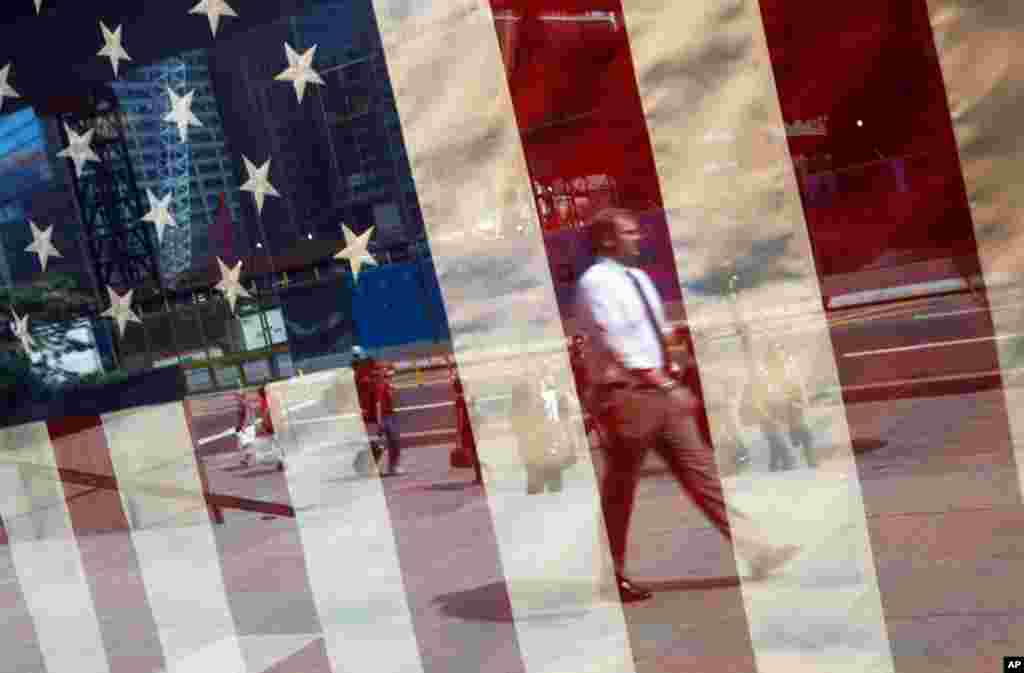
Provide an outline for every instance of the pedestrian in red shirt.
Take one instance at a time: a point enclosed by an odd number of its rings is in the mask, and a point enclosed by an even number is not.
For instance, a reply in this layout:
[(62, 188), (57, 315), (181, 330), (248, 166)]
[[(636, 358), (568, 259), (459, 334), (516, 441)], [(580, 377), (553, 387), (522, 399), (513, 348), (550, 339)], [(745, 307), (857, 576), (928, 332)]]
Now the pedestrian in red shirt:
[(375, 402), (374, 398), (376, 386), (377, 366), (371, 358), (367, 358), (361, 348), (357, 346), (352, 348), (352, 359), (351, 363), (360, 407), (365, 424), (376, 423)]
[(258, 431), (258, 436), (273, 436), (275, 432), (266, 386), (261, 386), (258, 391), (259, 401), (259, 413), (261, 421)]
[(283, 453), (276, 437), (268, 395), (265, 385), (258, 388), (256, 404), (252, 404), (243, 393), (238, 393), (239, 415), (235, 432), (240, 436), (243, 453), (241, 461), (243, 465), (249, 465), (254, 459), (264, 455), (259, 462), (264, 462), (268, 454), (264, 449), (269, 449), (278, 470), (284, 470)]
[[(374, 419), (377, 425), (378, 431), (387, 446), (388, 458), (388, 469), (387, 474), (394, 476), (404, 474), (400, 467), (401, 453), (395, 415), (394, 392), (392, 377), (393, 373), (390, 367), (382, 366), (379, 373), (374, 390)], [(379, 466), (384, 448), (376, 443), (374, 453), (374, 458)]]
[[(359, 346), (353, 346), (351, 363), (358, 401), (367, 436), (369, 438), (370, 450), (362, 450), (358, 452), (352, 465), (358, 473), (369, 474), (371, 453), (376, 465), (379, 465), (382, 450), (378, 436), (381, 432), (377, 408), (378, 382), (381, 372), (373, 359), (367, 357)], [(339, 412), (344, 414), (344, 408), (339, 406)], [(339, 400), (345, 398), (339, 392)]]

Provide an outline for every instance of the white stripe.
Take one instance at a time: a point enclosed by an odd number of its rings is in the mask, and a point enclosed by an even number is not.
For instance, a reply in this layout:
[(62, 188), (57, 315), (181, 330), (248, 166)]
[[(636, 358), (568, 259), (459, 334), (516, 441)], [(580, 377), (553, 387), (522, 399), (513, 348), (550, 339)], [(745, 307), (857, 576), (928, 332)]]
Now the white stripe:
[(456, 432), (456, 428), (451, 428), (452, 429), (426, 431), (406, 432), (400, 432), (400, 438), (437, 436), (452, 434)]
[[(168, 673), (216, 670), (231, 673), (247, 673), (246, 662), (238, 638), (224, 586), (219, 555), (203, 494), (197, 465), (182, 403), (172, 403), (105, 414), (102, 418), (115, 475), (122, 486), (119, 493), (129, 521), (140, 570), (164, 654)], [(177, 497), (160, 497), (126, 485), (173, 489), (182, 494)]]
[(306, 401), (293, 405), (288, 408), (288, 411), (292, 413), (313, 406), (319, 402), (316, 400), (306, 400)]
[[(944, 293), (968, 290), (968, 283), (962, 278), (948, 278), (942, 280), (894, 286), (878, 289), (857, 291), (834, 296), (829, 301), (829, 309), (836, 309), (872, 303), (917, 297), (921, 297)], [(996, 272), (985, 275), (985, 284), (990, 290), (1015, 284), (1017, 280), (1011, 274)]]
[(915, 319), (928, 319), (975, 313), (981, 313), (990, 312), (994, 314), (1013, 308), (1024, 306), (1024, 304), (1018, 303), (1011, 303), (1009, 304), (991, 305), (986, 307), (963, 309), (954, 311), (919, 314), (914, 316)]
[[(452, 335), (453, 348), (469, 396), (510, 395), (515, 385), (532, 380), (522, 365), (549, 342), (553, 375), (566, 385), (571, 381), (563, 330), (531, 194), (531, 189), (490, 7), (485, 1), (464, 0), (415, 6), (419, 14), (409, 17), (402, 3), (376, 0), (375, 4), (406, 143)], [(474, 426), (482, 462), (492, 466), (508, 466), (488, 477), (487, 497), (514, 616), (520, 650), (527, 673), (610, 670), (628, 673), (634, 668), (621, 605), (598, 601), (596, 588), (613, 584), (590, 455), (564, 474), (564, 491), (556, 497), (526, 496), (520, 446), (528, 436)], [(556, 595), (564, 598), (553, 610), (551, 602)], [(512, 362), (500, 362), (501, 356), (515, 356)]]
[(237, 434), (234, 428), (230, 428), (219, 433), (202, 438), (196, 443), (201, 446), (202, 446), (227, 437)]
[(417, 411), (422, 410), (454, 406), (454, 401), (447, 401), (443, 402), (423, 404), (419, 405), (413, 405), (395, 408), (395, 412)]
[(1006, 334), (990, 337), (981, 337), (935, 342), (931, 342), (901, 347), (896, 347), (844, 353), (844, 357), (860, 357), (872, 355), (896, 353), (897, 352), (905, 352), (972, 343), (991, 341), (999, 341), (1009, 339), (1016, 339), (1024, 337), (1024, 334)]
[[(783, 129), (758, 3), (733, 3), (725, 13), (718, 3), (663, 0), (624, 0), (623, 4), (636, 73), (669, 220), (670, 231), (683, 287), (688, 287), (706, 273), (758, 248), (757, 243), (792, 236), (784, 270), (792, 279), (771, 281), (742, 293), (735, 312), (728, 303), (684, 295), (689, 323), (708, 324), (759, 315), (771, 307), (806, 304), (809, 331), (791, 353), (805, 371), (815, 370), (814, 391), (838, 387), (838, 377), (813, 262), (792, 167), (785, 143), (772, 139), (772, 129)], [(742, 488), (730, 479), (725, 488), (726, 500), (749, 515), (760, 531), (744, 531), (737, 517), (731, 517), (736, 538), (758, 535), (771, 542), (800, 544), (804, 551), (770, 581), (741, 583), (751, 641), (759, 673), (892, 671), (893, 666), (862, 498), (842, 404), (827, 409), (826, 436), (816, 438), (819, 447), (841, 447), (840, 455), (805, 479), (779, 480), (760, 475)], [(749, 367), (745, 353), (695, 333), (695, 355), (699, 369), (731, 361), (743, 372)], [(715, 445), (726, 446), (732, 399), (725, 386), (707, 386), (707, 406)], [(745, 168), (727, 176), (708, 176), (699, 167), (724, 155)], [(700, 142), (705, 133), (721, 128), (726, 119), (737, 140), (728, 149)], [(741, 261), (759, 265), (779, 264), (767, 258)], [(692, 73), (714, 73), (698, 80)]]
[[(991, 299), (992, 286), (1014, 284), (1019, 288), (1024, 274), (1024, 212), (1019, 199), (1020, 168), (1024, 163), (1024, 148), (1019, 141), (1019, 95), (1021, 76), (1018, 54), (1021, 31), (1024, 27), (1024, 3), (1012, 2), (998, 8), (990, 3), (967, 3), (950, 0), (927, 0), (959, 155), (983, 277)], [(1008, 371), (1020, 366), (1017, 346), (1007, 337), (1020, 328), (1018, 311), (992, 311), (992, 319), (1004, 382), (1013, 378)], [(1011, 436), (1017, 458), (1018, 486), (1024, 495), (1024, 460), (1019, 459), (1024, 447), (1024, 406), (1020, 399), (1020, 391), (1004, 388)]]
[(349, 420), (361, 417), (361, 412), (344, 414), (323, 416), (309, 419), (288, 420), (290, 426), (298, 427), (308, 425), (318, 425), (345, 420)]
[(1016, 385), (1024, 374), (1024, 367), (1015, 369), (998, 369), (976, 372), (930, 377), (925, 377), (906, 379), (895, 379), (879, 383), (861, 384), (843, 387), (843, 391), (850, 391), (880, 389), (901, 386), (957, 381), (964, 381), (1002, 374), (1003, 385)]
[[(52, 445), (44, 422), (0, 429), (0, 509), (9, 537), (9, 546), (19, 584), (32, 617), (48, 673), (108, 673), (110, 669), (98, 621), (76, 538), (70, 519)], [(32, 469), (19, 468), (20, 463), (31, 465)]]
[[(211, 443), (237, 434), (234, 428), (229, 428), (218, 433), (201, 438), (196, 442), (200, 446), (204, 446)], [(292, 413), (314, 406), (320, 402), (317, 400), (308, 400), (289, 406), (287, 412)]]
[(967, 283), (962, 279), (958, 278), (888, 287), (883, 289), (858, 291), (835, 296), (829, 300), (829, 308), (835, 309), (869, 303), (907, 298), (963, 290), (967, 289)]
[(378, 478), (357, 478), (353, 465), (357, 452), (369, 448), (365, 430), (347, 421), (361, 416), (353, 372), (348, 368), (329, 371), (312, 388), (300, 378), (278, 383), (270, 389), (271, 395), (286, 401), (292, 389), (320, 400), (327, 387), (334, 387), (338, 414), (316, 420), (330, 437), (346, 437), (358, 432), (358, 442), (318, 442), (301, 437), (294, 439), (299, 460), (289, 462), (286, 477), (303, 549), (310, 586), (323, 631), (327, 654), (333, 671), (361, 670), (369, 660), (375, 670), (417, 673), (422, 670), (389, 513), (381, 482)]
[[(446, 407), (455, 405), (455, 401), (446, 401), (442, 402), (419, 405), (402, 407), (396, 408), (396, 412), (419, 410), (425, 409)], [(509, 395), (505, 394), (484, 396), (479, 398), (479, 402), (487, 402), (508, 399)]]

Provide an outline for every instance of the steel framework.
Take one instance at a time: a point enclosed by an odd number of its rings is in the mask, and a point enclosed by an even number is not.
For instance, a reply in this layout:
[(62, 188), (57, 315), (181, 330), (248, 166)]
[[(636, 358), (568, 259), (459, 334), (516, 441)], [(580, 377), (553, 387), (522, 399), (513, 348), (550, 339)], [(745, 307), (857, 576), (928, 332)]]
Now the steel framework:
[[(172, 204), (177, 226), (165, 231), (161, 259), (165, 280), (173, 284), (173, 279), (191, 267), (191, 156), (189, 143), (181, 143), (175, 124), (162, 123), (160, 129), (161, 160), (158, 167), (159, 177), (164, 193), (173, 192)], [(161, 118), (170, 110), (170, 101), (166, 91), (169, 87), (179, 94), (183, 94), (189, 82), (188, 64), (181, 58), (171, 58), (156, 66), (159, 74), (154, 80), (157, 84), (153, 92), (154, 96), (163, 101)]]
[(68, 158), (75, 195), (80, 204), (84, 228), (83, 237), (97, 281), (104, 286), (138, 287), (152, 284), (154, 290), (163, 290), (155, 239), (148, 224), (140, 221), (147, 208), (139, 191), (124, 134), (124, 121), (116, 96), (111, 88), (103, 85), (88, 94), (87, 104), (77, 111), (59, 115), (61, 137), (65, 144), (69, 143), (63, 124), (81, 134), (93, 129), (92, 148), (101, 161), (86, 163), (81, 176), (77, 175)]
[(136, 169), (151, 174), (155, 171), (158, 188), (154, 190), (158, 199), (172, 193), (171, 208), (177, 226), (165, 229), (159, 252), (161, 271), (165, 284), (173, 285), (177, 277), (191, 267), (191, 189), (192, 173), (190, 144), (181, 142), (176, 125), (163, 121), (170, 108), (169, 88), (179, 95), (187, 91), (190, 80), (188, 63), (185, 58), (178, 56), (128, 72), (123, 79), (113, 83), (114, 89), (126, 107), (130, 105), (137, 111), (128, 116), (128, 133), (144, 150), (135, 154)]

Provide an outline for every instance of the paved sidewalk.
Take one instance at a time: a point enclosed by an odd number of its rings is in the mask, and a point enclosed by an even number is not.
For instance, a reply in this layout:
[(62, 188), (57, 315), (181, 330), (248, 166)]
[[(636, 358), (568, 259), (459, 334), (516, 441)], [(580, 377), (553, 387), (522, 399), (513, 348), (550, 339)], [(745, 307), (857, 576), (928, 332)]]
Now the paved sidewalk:
[[(858, 457), (856, 481), (848, 468), (766, 474), (766, 446), (756, 446), (753, 472), (725, 480), (740, 500), (755, 490), (774, 494), (763, 514), (780, 522), (776, 537), (806, 538), (809, 526), (821, 528), (819, 539), (831, 541), (796, 561), (787, 581), (758, 587), (761, 607), (776, 605), (782, 612), (750, 612), (730, 549), (664, 473), (654, 472), (642, 481), (633, 531), (630, 571), (659, 589), (653, 602), (625, 607), (625, 618), (637, 671), (729, 671), (754, 673), (756, 648), (760, 672), (798, 670), (801, 647), (809, 647), (822, 662), (822, 642), (834, 643), (829, 671), (869, 671), (888, 651), (855, 620), (835, 621), (837, 599), (858, 611), (862, 588), (844, 598), (844, 587), (862, 587), (863, 575), (829, 565), (828, 558), (844, 557), (842, 532), (831, 533), (821, 515), (844, 503), (842, 512), (858, 504), (853, 483), (866, 512), (871, 549), (847, 550), (845, 558), (869, 556), (874, 565), (896, 671), (987, 671), (1004, 654), (1024, 648), (1023, 607), (1009, 588), (1020, 584), (1018, 541), (1024, 532), (1017, 473), (1006, 437), (985, 439), (985, 428), (998, 420), (1001, 390), (968, 396), (885, 402), (888, 415), (879, 415), (879, 403), (851, 405), (851, 422), (886, 439), (881, 446)], [(549, 664), (578, 665), (559, 656), (566, 628), (579, 627), (579, 611), (595, 605), (591, 590), (568, 577), (520, 575), (509, 568), (527, 568), (529, 558), (580, 559), (592, 571), (596, 549), (596, 520), (583, 463), (566, 494), (527, 497), (513, 460), (508, 461), (489, 502), (458, 486), (470, 478), (469, 471), (449, 471), (446, 448), (421, 448), (408, 453), (409, 476), (393, 482), (392, 492), (409, 494), (392, 513), (395, 529), (408, 546), (435, 549), (423, 555), (445, 560), (431, 572), (453, 570), (449, 586), (464, 587), (418, 603), (416, 619), (434, 626), (417, 634), (421, 657), (459, 672), (447, 633), (465, 633), (467, 623), (478, 625), (476, 638), (494, 649), (495, 670), (514, 670), (515, 643), (502, 645), (493, 624), (510, 619), (546, 619), (551, 627), (533, 629), (533, 646)], [(463, 535), (484, 513), (497, 522), (499, 543), (510, 562), (503, 575), (496, 567), (473, 565), (473, 541)], [(504, 581), (516, 597), (512, 614), (502, 605)], [(414, 565), (406, 570), (410, 589), (421, 592)], [(751, 618), (759, 635), (754, 648), (750, 640)], [(616, 649), (614, 641), (596, 641), (594, 647)], [(482, 653), (465, 658), (477, 663)]]
[[(971, 395), (850, 405), (850, 426), (883, 442), (851, 462), (833, 461), (816, 470), (765, 473), (765, 446), (756, 447), (753, 471), (724, 480), (737, 503), (767, 525), (775, 540), (814, 541), (779, 577), (759, 584), (740, 583), (732, 551), (665, 473), (654, 471), (641, 481), (631, 533), (630, 573), (658, 589), (652, 601), (621, 607), (588, 581), (603, 571), (600, 526), (590, 463), (585, 459), (570, 471), (564, 493), (528, 496), (508, 437), (496, 433), (480, 442), (483, 454), (500, 457), (488, 495), (468, 484), (473, 472), (448, 468), (448, 446), (422, 446), (406, 452), (407, 476), (385, 480), (386, 505), (377, 482), (351, 474), (351, 446), (309, 444), (286, 473), (231, 470), (231, 455), (211, 457), (211, 478), (227, 491), (290, 501), (305, 514), (322, 502), (331, 505), (327, 522), (377, 521), (385, 512), (402, 552), (400, 593), (407, 597), (416, 632), (401, 626), (392, 603), (381, 598), (383, 590), (400, 591), (379, 573), (396, 562), (388, 545), (368, 545), (323, 526), (299, 543), (293, 520), (233, 511), (215, 531), (221, 567), (241, 640), (233, 644), (213, 634), (179, 671), (212, 671), (233, 647), (241, 650), (249, 673), (327, 673), (320, 617), (311, 611), (304, 543), (324, 540), (319, 549), (332, 564), (317, 577), (339, 593), (325, 596), (334, 633), (358, 634), (363, 649), (351, 652), (385, 671), (395, 652), (409, 652), (411, 636), (423, 671), (522, 673), (524, 657), (531, 673), (634, 671), (641, 673), (834, 673), (878, 671), (959, 673), (1000, 669), (1002, 656), (1024, 652), (1024, 604), (1016, 587), (1024, 585), (1024, 517), (1013, 444), (1006, 432), (1002, 390)], [(138, 582), (126, 547), (127, 532), (87, 537), (82, 553), (93, 559), (94, 585), (106, 588), (105, 614), (124, 613), (105, 643), (120, 662), (152, 653), (154, 645), (130, 618), (138, 608)], [(24, 643), (29, 621), (10, 581), (3, 588), (6, 637)], [(11, 670), (34, 671), (33, 651), (4, 641)], [(867, 513), (867, 547), (848, 525), (859, 513)], [(374, 539), (390, 540), (388, 528), (363, 530)], [(180, 564), (179, 582), (191, 583), (187, 564)], [(889, 648), (879, 638), (876, 623), (884, 624)], [(193, 618), (193, 611), (182, 605), (182, 624)], [(877, 599), (872, 598), (871, 574), (878, 577)], [(376, 628), (366, 625), (376, 618), (391, 620)], [(487, 551), (497, 544), (500, 564)], [(122, 605), (114, 588), (125, 586)], [(886, 668), (890, 651), (896, 668)]]

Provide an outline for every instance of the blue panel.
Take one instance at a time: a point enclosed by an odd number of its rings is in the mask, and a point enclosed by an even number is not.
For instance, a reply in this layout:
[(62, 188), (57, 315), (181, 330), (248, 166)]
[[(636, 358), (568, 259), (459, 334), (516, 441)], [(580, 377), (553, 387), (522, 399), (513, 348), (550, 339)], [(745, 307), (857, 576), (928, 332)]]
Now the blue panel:
[(409, 263), (391, 265), (363, 270), (353, 298), (353, 310), (360, 346), (370, 349), (444, 340), (448, 338), (447, 323), (439, 289), (430, 266)]

